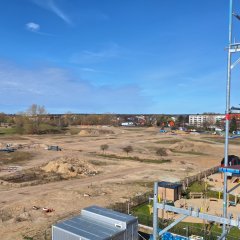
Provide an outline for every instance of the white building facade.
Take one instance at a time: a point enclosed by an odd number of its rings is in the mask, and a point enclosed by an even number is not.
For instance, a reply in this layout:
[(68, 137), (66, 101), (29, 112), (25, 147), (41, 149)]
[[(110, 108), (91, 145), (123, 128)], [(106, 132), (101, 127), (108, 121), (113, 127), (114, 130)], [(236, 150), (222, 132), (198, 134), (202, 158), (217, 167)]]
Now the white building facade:
[(222, 114), (215, 115), (213, 114), (195, 114), (193, 115), (189, 115), (189, 125), (192, 126), (200, 127), (204, 125), (204, 123), (207, 123), (211, 125), (215, 125), (217, 121), (220, 121), (226, 116)]

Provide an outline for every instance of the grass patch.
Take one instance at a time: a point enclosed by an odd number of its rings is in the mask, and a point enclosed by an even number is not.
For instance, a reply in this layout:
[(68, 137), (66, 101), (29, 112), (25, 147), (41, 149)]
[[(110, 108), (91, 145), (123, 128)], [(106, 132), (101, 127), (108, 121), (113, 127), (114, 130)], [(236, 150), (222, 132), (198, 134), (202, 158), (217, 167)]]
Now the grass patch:
[(17, 134), (16, 128), (14, 127), (2, 128), (1, 126), (0, 131), (0, 135), (6, 135)]
[(206, 155), (204, 156), (208, 155), (208, 154), (201, 152), (187, 151), (180, 151), (171, 149), (172, 152), (175, 153), (186, 154), (193, 155), (197, 155), (201, 156)]
[(9, 153), (4, 152), (0, 152), (0, 160), (4, 163), (9, 164), (13, 164), (17, 163), (19, 164), (26, 161), (30, 160), (33, 156), (31, 153), (27, 152), (20, 151), (17, 151)]
[[(189, 186), (188, 191), (189, 192), (201, 192), (205, 193), (208, 198), (217, 198), (218, 200), (219, 196), (219, 192), (211, 190), (211, 185), (207, 185), (206, 192), (205, 189), (205, 183), (202, 181), (198, 182), (195, 182)], [(235, 201), (235, 196), (231, 194), (229, 194), (229, 200), (231, 201)], [(222, 199), (222, 193), (220, 198)]]
[[(41, 123), (39, 126), (39, 128), (37, 134), (58, 134), (63, 133), (64, 128), (59, 127), (57, 126), (53, 126), (49, 124), (45, 123)], [(31, 132), (30, 133), (31, 135)]]
[(33, 240), (33, 238), (32, 237), (24, 236), (23, 239), (26, 240)]
[(205, 139), (213, 142), (220, 143), (224, 143), (225, 141), (226, 140), (222, 137), (202, 137)]
[[(225, 138), (223, 137), (205, 137), (203, 138), (217, 143), (225, 143)], [(238, 145), (240, 145), (240, 139), (238, 138), (234, 139), (229, 139), (229, 144)]]
[(126, 160), (130, 160), (139, 162), (148, 163), (153, 163), (158, 164), (169, 163), (173, 161), (170, 159), (145, 159), (134, 156), (134, 157), (129, 156), (123, 157), (125, 156), (120, 156), (113, 154), (98, 154), (96, 155), (101, 157), (115, 159)]
[(194, 142), (197, 142), (211, 144), (216, 144), (210, 141), (198, 139), (188, 138), (186, 138), (186, 140)]
[[(190, 229), (189, 230), (189, 235), (196, 235), (204, 237), (204, 239), (218, 239), (218, 236), (220, 236), (222, 232), (222, 228), (216, 225), (213, 225), (209, 233), (207, 232), (209, 232), (206, 228), (210, 225), (207, 224), (205, 225), (201, 223), (181, 222), (178, 225), (172, 229), (175, 233), (185, 235), (186, 237), (186, 228)], [(230, 230), (230, 231), (227, 237), (227, 239), (238, 239), (239, 235), (240, 235), (240, 231), (238, 228), (234, 227)]]
[(205, 190), (205, 186), (203, 182), (195, 182), (189, 186), (189, 191), (192, 192), (204, 192)]
[(180, 142), (182, 142), (182, 140), (178, 139), (171, 139), (167, 140), (162, 140), (154, 142), (154, 143), (161, 144), (174, 144)]
[(138, 206), (133, 209), (133, 214), (137, 216), (140, 215), (149, 215), (150, 217), (149, 207), (147, 203), (144, 204), (139, 206)]

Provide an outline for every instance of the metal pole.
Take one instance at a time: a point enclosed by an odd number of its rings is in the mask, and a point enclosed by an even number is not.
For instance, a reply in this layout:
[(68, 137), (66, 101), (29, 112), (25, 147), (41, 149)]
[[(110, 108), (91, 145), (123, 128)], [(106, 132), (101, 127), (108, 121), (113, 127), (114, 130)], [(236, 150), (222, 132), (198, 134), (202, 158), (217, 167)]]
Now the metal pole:
[(228, 230), (219, 237), (218, 240), (220, 240), (225, 239), (225, 238), (231, 229), (233, 227), (230, 227), (229, 230)]
[(165, 228), (159, 232), (159, 236), (163, 235), (165, 233), (180, 222), (184, 220), (184, 219), (188, 217), (189, 216), (183, 215), (181, 216)]
[(128, 200), (127, 205), (127, 212), (129, 216), (130, 213), (130, 202)]
[[(229, 15), (229, 40), (228, 57), (228, 61), (227, 78), (227, 82), (226, 101), (226, 112), (225, 131), (225, 137), (224, 158), (224, 166), (227, 167), (228, 163), (228, 145), (229, 131), (230, 111), (230, 96), (231, 76), (231, 54), (232, 34), (232, 22), (233, 4), (233, 0), (230, 0)], [(227, 174), (225, 171), (224, 175), (224, 179), (223, 196), (223, 217), (227, 218)], [(223, 224), (222, 231), (224, 235), (226, 231), (226, 226), (227, 225)], [(226, 237), (222, 238), (225, 239), (225, 238)]]
[(154, 189), (153, 206), (153, 240), (157, 240), (159, 239), (158, 234), (158, 210), (157, 206), (158, 202), (158, 182), (154, 182)]
[(158, 203), (156, 208), (163, 209), (166, 211), (169, 211), (183, 215), (194, 217), (199, 219), (206, 220), (212, 222), (216, 222), (222, 224), (224, 224), (237, 227), (240, 228), (240, 215), (237, 219), (233, 219), (230, 214), (227, 218), (226, 218), (209, 214), (200, 212), (200, 210), (199, 208), (195, 210), (190, 207), (189, 209), (180, 208), (165, 204), (166, 203)]

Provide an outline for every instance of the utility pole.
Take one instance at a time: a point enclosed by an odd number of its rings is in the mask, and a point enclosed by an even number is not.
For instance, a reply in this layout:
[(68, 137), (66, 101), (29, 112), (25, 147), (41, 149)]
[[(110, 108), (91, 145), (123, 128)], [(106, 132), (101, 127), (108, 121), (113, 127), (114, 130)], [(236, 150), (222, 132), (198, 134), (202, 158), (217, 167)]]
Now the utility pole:
[[(233, 6), (233, 0), (230, 0), (229, 15), (229, 36), (228, 45), (229, 43), (228, 50), (228, 57), (227, 76), (226, 96), (226, 109), (225, 114), (226, 112), (225, 121), (225, 138), (224, 157), (224, 166), (227, 167), (228, 165), (228, 158), (229, 132), (230, 112), (230, 98), (231, 78), (231, 70), (232, 66), (231, 61), (231, 57), (232, 51), (231, 53), (232, 39), (232, 26)], [(225, 172), (224, 175), (223, 197), (223, 217), (227, 218), (227, 204), (228, 206), (227, 199), (227, 172)], [(223, 224), (222, 231), (223, 235), (226, 231), (226, 224)], [(225, 236), (223, 239), (225, 240)]]
[(155, 182), (154, 185), (154, 189), (153, 206), (153, 240), (157, 240), (159, 239), (158, 230), (158, 210), (157, 206), (158, 200), (158, 182)]

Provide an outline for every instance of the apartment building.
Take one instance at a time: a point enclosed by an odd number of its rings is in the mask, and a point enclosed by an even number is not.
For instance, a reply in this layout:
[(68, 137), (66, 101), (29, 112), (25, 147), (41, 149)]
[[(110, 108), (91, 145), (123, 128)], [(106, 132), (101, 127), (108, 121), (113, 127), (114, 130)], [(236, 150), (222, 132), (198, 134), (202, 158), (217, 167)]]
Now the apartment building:
[(189, 115), (189, 125), (192, 126), (200, 127), (204, 125), (204, 123), (207, 123), (211, 125), (215, 125), (217, 121), (221, 121), (225, 116), (220, 114), (216, 115), (212, 114), (196, 114), (192, 115)]
[(198, 115), (189, 115), (189, 125), (191, 126), (195, 126), (200, 127), (198, 126), (203, 126), (203, 125), (207, 120), (207, 116), (205, 115), (200, 115), (196, 114)]

